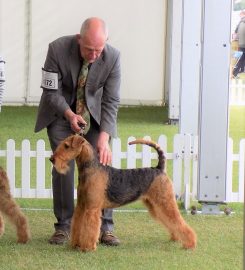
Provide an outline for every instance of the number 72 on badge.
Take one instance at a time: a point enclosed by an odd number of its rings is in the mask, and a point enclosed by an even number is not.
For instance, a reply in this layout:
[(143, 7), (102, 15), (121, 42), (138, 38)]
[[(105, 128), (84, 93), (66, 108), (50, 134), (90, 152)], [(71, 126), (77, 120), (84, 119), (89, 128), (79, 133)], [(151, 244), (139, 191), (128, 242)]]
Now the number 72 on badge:
[(44, 70), (42, 67), (42, 78), (41, 87), (48, 89), (57, 90), (58, 90), (58, 74), (59, 73), (50, 71)]

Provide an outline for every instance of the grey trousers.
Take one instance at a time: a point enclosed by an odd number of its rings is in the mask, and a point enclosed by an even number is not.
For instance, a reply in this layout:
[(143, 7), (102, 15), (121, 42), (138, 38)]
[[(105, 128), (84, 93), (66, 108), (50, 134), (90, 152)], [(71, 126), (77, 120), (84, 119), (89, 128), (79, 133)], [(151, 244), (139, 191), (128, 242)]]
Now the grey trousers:
[[(74, 174), (75, 164), (74, 160), (70, 162), (70, 169), (66, 175), (62, 175), (57, 172), (55, 168), (53, 168), (52, 173), (53, 202), (54, 213), (57, 220), (54, 224), (55, 230), (59, 229), (69, 231), (70, 229), (71, 220), (74, 210)], [(47, 127), (47, 133), (49, 138), (50, 144), (52, 151), (54, 151), (60, 142), (67, 137), (74, 133), (71, 129), (68, 121), (64, 118), (59, 118)], [(102, 220), (101, 231), (113, 231), (114, 225), (112, 216), (113, 212), (113, 209), (103, 209), (102, 212)], [(91, 118), (91, 126), (89, 131), (85, 137), (95, 148), (99, 132), (99, 127), (95, 120)]]

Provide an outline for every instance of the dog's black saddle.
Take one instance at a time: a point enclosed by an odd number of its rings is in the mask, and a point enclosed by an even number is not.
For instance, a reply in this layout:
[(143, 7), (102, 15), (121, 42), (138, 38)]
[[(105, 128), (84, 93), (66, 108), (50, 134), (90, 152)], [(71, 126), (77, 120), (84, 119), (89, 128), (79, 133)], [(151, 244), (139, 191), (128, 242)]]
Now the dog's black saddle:
[(150, 185), (157, 176), (163, 173), (161, 169), (156, 168), (149, 168), (127, 169), (117, 169), (106, 165), (105, 169), (108, 173), (109, 178), (108, 181), (107, 195), (110, 200), (118, 204), (123, 205), (132, 202), (136, 200), (148, 190)]

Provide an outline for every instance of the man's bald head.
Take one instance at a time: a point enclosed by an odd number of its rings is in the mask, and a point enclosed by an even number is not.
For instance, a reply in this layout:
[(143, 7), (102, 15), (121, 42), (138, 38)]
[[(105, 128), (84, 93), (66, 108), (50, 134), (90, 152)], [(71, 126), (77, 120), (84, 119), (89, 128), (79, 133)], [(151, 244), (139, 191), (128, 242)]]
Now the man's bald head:
[(102, 19), (96, 17), (92, 17), (85, 20), (81, 26), (80, 35), (77, 35), (78, 43), (80, 47), (80, 51), (82, 58), (91, 63), (92, 63), (99, 57), (103, 50), (106, 42), (108, 38), (108, 31), (107, 27), (105, 23)]
[(80, 32), (81, 37), (83, 37), (89, 35), (96, 35), (101, 34), (99, 35), (104, 35), (104, 36), (107, 41), (108, 35), (108, 30), (106, 24), (102, 19), (96, 17), (92, 17), (87, 19), (83, 22)]

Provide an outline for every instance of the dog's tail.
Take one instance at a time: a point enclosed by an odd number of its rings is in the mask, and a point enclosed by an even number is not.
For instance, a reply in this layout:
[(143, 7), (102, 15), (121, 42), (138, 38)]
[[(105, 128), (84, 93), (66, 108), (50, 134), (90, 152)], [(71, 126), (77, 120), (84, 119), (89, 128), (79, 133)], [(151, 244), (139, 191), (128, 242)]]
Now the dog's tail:
[(157, 151), (159, 160), (158, 163), (157, 168), (161, 169), (165, 171), (165, 163), (166, 159), (163, 151), (160, 146), (156, 143), (152, 141), (141, 139), (137, 139), (128, 143), (130, 144), (128, 145), (137, 144), (144, 144), (154, 148)]

